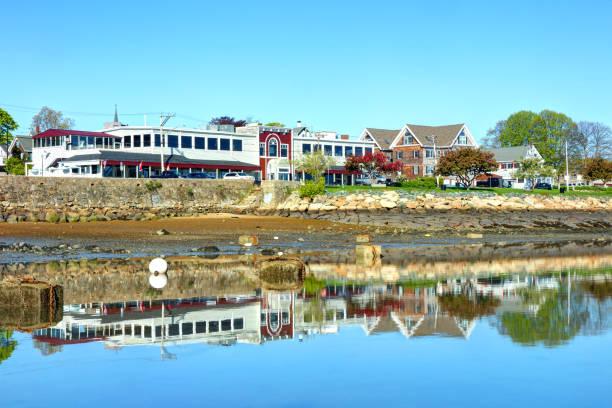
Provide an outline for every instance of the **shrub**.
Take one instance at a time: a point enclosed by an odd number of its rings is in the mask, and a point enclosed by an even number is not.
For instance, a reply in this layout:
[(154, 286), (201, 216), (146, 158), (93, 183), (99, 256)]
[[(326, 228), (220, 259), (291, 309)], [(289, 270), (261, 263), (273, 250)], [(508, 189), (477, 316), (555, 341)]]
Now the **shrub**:
[(24, 163), (20, 158), (16, 157), (11, 157), (7, 159), (6, 164), (6, 171), (8, 174), (17, 175), (24, 175), (25, 173), (25, 167)]
[(299, 194), (301, 198), (307, 197), (311, 198), (325, 193), (325, 181), (322, 177), (317, 181), (306, 181), (301, 187), (300, 185)]
[(162, 186), (161, 182), (157, 181), (149, 181), (145, 183), (145, 185), (146, 189), (150, 192), (155, 192), (161, 188)]
[(402, 182), (402, 187), (414, 188), (418, 188), (435, 189), (436, 187), (436, 181), (435, 177), (419, 177), (415, 179)]

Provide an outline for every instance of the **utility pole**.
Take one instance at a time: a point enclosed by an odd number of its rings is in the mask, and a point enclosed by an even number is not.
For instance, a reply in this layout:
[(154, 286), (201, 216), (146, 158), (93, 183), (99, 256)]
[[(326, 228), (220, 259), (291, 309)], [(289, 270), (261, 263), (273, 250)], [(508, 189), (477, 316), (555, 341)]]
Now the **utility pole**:
[(567, 137), (565, 140), (565, 152), (566, 172), (566, 189), (569, 193), (569, 167), (568, 150), (568, 146)]
[(170, 118), (175, 117), (175, 113), (160, 113), (160, 177), (164, 170), (164, 156), (163, 149), (165, 146), (165, 139), (163, 131), (163, 127), (168, 121)]
[[(434, 158), (434, 173), (437, 166), (437, 155), (436, 140), (436, 136), (432, 134), (431, 138), (433, 142)], [(436, 187), (439, 188), (439, 179), (437, 174), (435, 174), (436, 180)]]

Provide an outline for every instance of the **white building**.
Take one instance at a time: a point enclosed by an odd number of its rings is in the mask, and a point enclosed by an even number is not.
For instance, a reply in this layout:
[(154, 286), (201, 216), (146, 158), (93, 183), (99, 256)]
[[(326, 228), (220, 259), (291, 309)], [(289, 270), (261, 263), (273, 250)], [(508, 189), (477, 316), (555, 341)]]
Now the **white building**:
[[(494, 154), (494, 158), (498, 163), (498, 168), (494, 173), (502, 178), (504, 182), (510, 183), (513, 188), (528, 188), (525, 179), (516, 177), (516, 173), (520, 167), (520, 163), (524, 160), (529, 159), (537, 159), (543, 162), (544, 160), (534, 145), (529, 145), (527, 146), (520, 146), (486, 149), (488, 151)], [(552, 177), (546, 177), (536, 180), (538, 181), (552, 183)]]

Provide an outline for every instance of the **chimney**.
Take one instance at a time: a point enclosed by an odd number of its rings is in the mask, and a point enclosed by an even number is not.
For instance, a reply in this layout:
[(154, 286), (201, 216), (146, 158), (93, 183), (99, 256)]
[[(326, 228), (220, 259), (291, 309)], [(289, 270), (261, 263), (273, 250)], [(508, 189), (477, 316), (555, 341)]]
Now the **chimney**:
[(340, 134), (340, 139), (343, 140), (349, 140), (349, 135), (347, 134), (342, 134), (341, 136)]
[(301, 120), (298, 120), (296, 124), (297, 129), (298, 128), (302, 127), (302, 123)]

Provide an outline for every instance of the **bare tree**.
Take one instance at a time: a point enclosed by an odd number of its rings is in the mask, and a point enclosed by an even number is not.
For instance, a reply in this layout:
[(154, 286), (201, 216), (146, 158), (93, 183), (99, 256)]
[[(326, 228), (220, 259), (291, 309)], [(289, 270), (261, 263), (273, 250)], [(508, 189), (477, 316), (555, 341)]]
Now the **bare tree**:
[(486, 148), (497, 148), (501, 147), (500, 135), (506, 126), (506, 120), (501, 120), (496, 123), (495, 127), (488, 130), (487, 132), (487, 136), (483, 139), (482, 146)]
[(33, 117), (30, 129), (33, 133), (42, 132), (49, 129), (69, 129), (74, 127), (74, 120), (69, 118), (64, 117), (62, 112), (54, 110), (44, 105), (39, 112)]
[(584, 121), (578, 123), (578, 130), (581, 135), (581, 146), (586, 153), (584, 158), (610, 158), (612, 155), (612, 129), (609, 127), (599, 122), (590, 122)]

